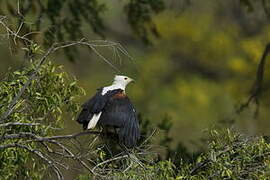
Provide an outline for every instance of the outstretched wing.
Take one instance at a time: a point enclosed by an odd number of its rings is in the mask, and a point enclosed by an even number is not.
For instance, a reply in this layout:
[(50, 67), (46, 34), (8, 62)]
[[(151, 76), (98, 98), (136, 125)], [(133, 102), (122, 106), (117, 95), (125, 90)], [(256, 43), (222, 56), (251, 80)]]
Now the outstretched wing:
[(136, 112), (131, 102), (127, 96), (123, 95), (120, 94), (122, 93), (118, 93), (111, 98), (109, 100), (105, 106), (103, 110), (102, 114), (98, 123), (101, 125), (106, 126), (111, 126), (118, 127), (119, 129), (119, 140), (127, 146), (130, 147), (134, 147), (136, 144), (140, 136), (139, 125), (136, 114)]
[(81, 124), (83, 124), (83, 129), (86, 129), (90, 121), (96, 121), (95, 124), (96, 124), (100, 116), (103, 109), (110, 98), (116, 94), (123, 91), (124, 90), (119, 89), (111, 90), (106, 93), (107, 94), (102, 95), (102, 89), (104, 88), (99, 88), (101, 89), (98, 89), (97, 93), (82, 105), (82, 110), (77, 119), (77, 122)]

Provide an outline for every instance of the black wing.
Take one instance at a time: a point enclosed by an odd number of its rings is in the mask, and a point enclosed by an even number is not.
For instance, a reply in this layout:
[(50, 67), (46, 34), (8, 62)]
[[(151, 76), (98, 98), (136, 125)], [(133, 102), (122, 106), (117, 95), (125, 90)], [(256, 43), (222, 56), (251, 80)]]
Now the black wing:
[(119, 129), (119, 140), (127, 146), (130, 147), (134, 147), (139, 139), (140, 135), (139, 124), (137, 119), (136, 112), (133, 106), (128, 97), (124, 96), (126, 97), (114, 98), (110, 98), (104, 108), (98, 124), (105, 126), (111, 126), (118, 127)]
[(102, 111), (109, 99), (116, 94), (123, 91), (124, 90), (118, 89), (109, 91), (104, 95), (102, 95), (102, 89), (104, 88), (99, 88), (101, 89), (98, 89), (97, 93), (82, 105), (82, 110), (79, 115), (77, 119), (77, 122), (81, 124), (83, 124), (83, 129), (86, 129), (89, 122), (92, 119), (93, 115), (98, 113)]

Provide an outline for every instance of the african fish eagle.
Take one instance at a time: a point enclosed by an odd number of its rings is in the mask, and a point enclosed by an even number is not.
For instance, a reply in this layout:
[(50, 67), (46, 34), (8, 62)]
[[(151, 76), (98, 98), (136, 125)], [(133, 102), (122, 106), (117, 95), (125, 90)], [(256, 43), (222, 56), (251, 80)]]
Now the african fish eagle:
[(135, 109), (125, 92), (125, 89), (128, 83), (135, 81), (127, 76), (120, 75), (116, 75), (113, 82), (111, 86), (102, 87), (97, 90), (97, 93), (86, 102), (82, 106), (82, 110), (77, 118), (77, 122), (83, 125), (83, 129), (93, 129), (98, 125), (104, 127), (108, 126), (117, 128), (118, 132), (119, 141), (128, 147), (135, 147), (140, 135), (139, 124), (137, 118)]

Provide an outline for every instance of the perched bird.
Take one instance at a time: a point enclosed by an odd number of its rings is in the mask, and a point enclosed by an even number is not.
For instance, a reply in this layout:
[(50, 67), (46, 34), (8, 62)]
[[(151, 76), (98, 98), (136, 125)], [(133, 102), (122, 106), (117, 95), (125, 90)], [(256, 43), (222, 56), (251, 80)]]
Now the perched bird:
[(107, 126), (116, 128), (118, 133), (119, 141), (128, 147), (135, 147), (140, 135), (139, 124), (137, 119), (136, 112), (131, 102), (125, 93), (125, 89), (128, 83), (135, 81), (127, 76), (116, 75), (114, 79), (113, 84), (110, 86), (99, 88), (96, 94), (86, 102), (82, 106), (82, 110), (77, 118), (77, 122), (83, 125), (83, 129), (93, 129), (98, 125), (103, 127), (107, 127)]

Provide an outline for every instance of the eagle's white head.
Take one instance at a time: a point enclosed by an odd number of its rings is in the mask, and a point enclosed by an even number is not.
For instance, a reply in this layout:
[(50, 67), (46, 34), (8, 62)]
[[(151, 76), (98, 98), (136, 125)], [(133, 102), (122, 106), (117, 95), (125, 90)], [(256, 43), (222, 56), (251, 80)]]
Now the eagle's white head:
[(128, 83), (129, 84), (130, 82), (134, 82), (134, 80), (133, 79), (126, 76), (120, 75), (116, 75), (114, 78), (113, 84), (111, 86), (107, 86), (103, 88), (102, 93), (102, 95), (106, 94), (108, 91), (117, 89), (121, 89), (125, 91), (125, 89)]
[(133, 79), (126, 76), (120, 75), (116, 75), (114, 78), (113, 85), (119, 85), (125, 88), (127, 84), (131, 83), (129, 82), (134, 82), (134, 80)]

